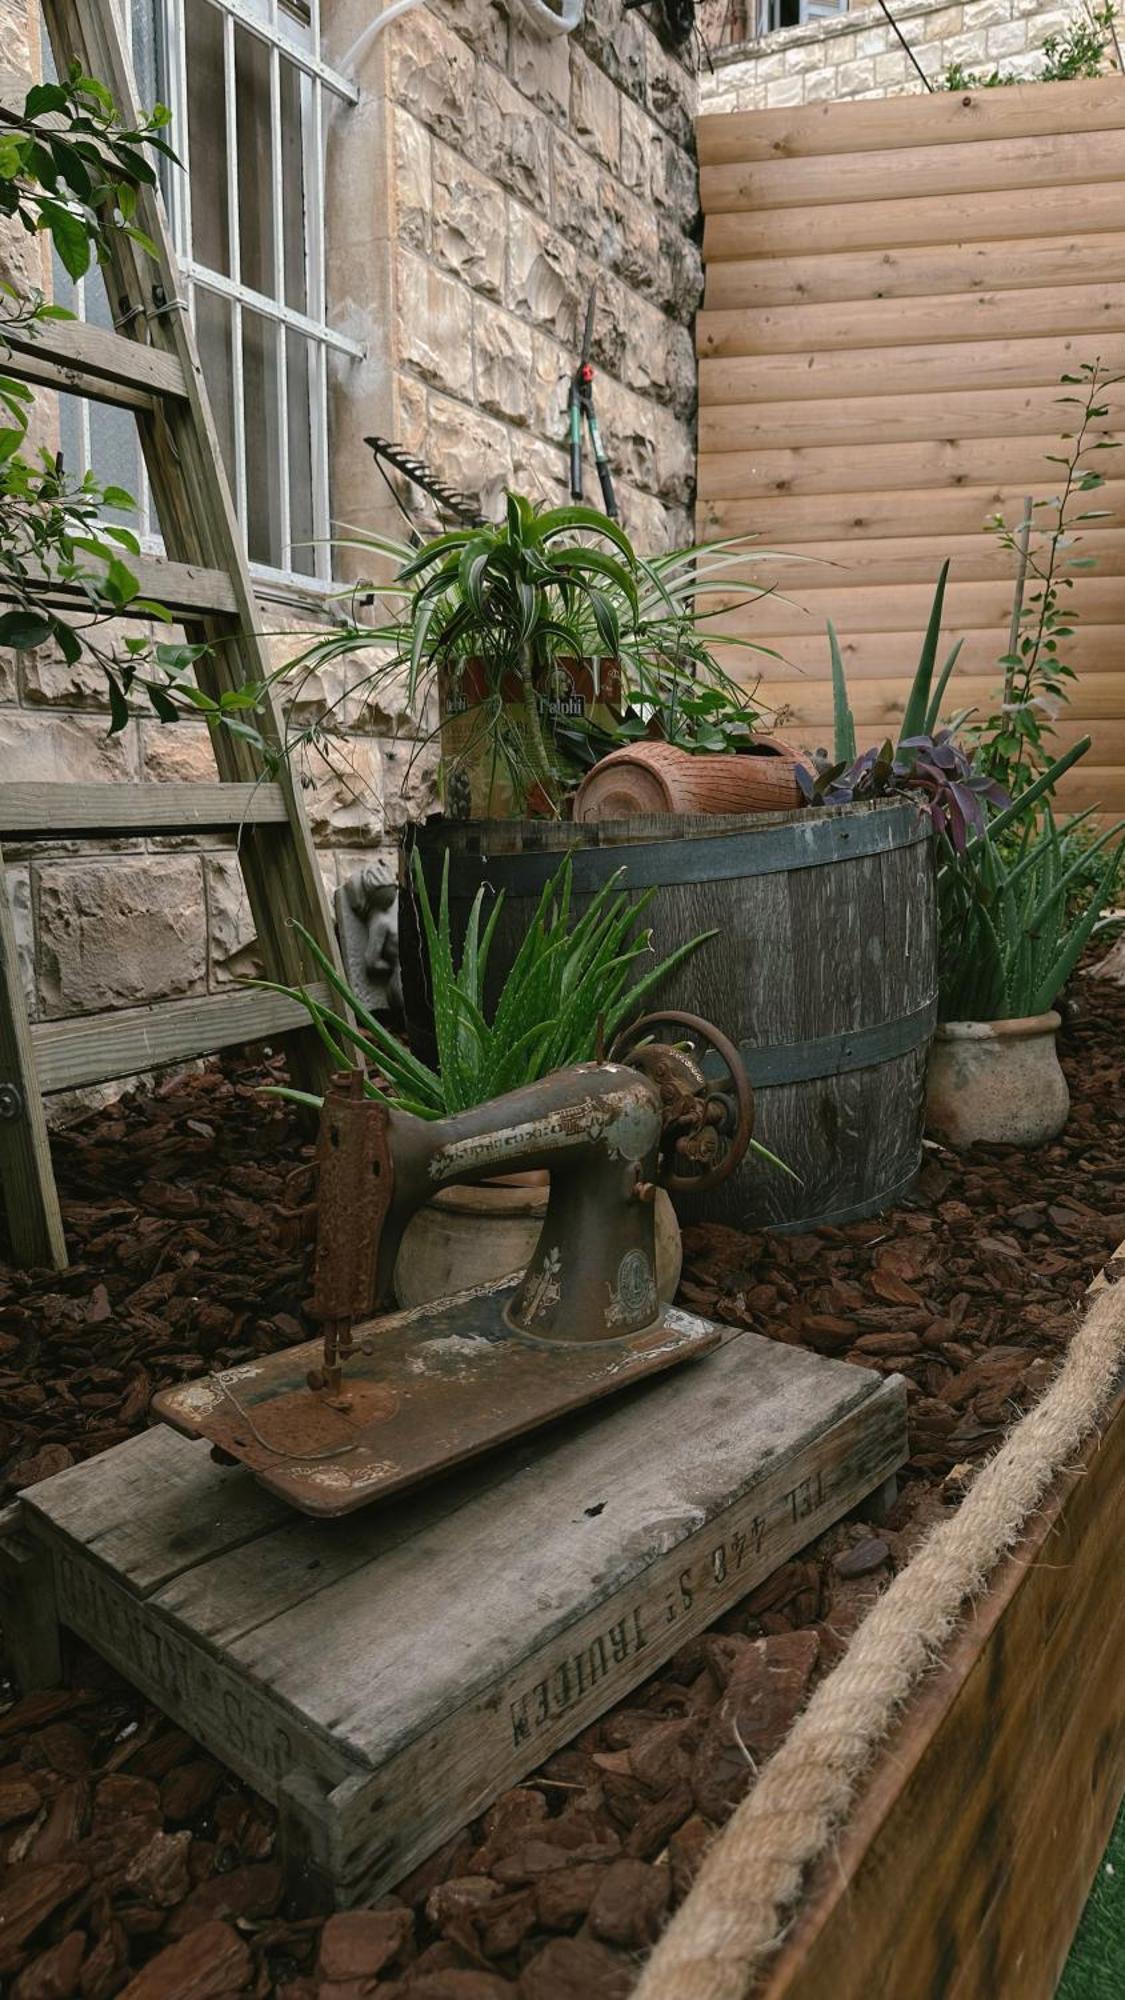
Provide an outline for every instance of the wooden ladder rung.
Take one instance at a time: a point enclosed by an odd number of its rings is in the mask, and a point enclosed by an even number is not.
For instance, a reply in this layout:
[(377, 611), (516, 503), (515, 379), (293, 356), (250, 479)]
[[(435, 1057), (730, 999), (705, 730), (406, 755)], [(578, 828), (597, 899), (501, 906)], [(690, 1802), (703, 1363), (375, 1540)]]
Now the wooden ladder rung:
[(272, 783), (126, 784), (14, 783), (0, 786), (0, 840), (84, 838), (93, 836), (118, 837), (233, 831), (247, 825), (282, 824), (287, 820), (287, 805), (281, 787)]
[[(44, 1093), (85, 1086), (212, 1053), (220, 1048), (309, 1028), (309, 1017), (302, 1005), (286, 996), (265, 991), (237, 989), (227, 993), (163, 1002), (151, 1006), (30, 1025), (31, 1041), (39, 1087)], [(317, 1002), (330, 1003), (328, 986), (318, 982), (307, 989)]]
[[(116, 617), (152, 620), (143, 600), (155, 600), (186, 622), (206, 618), (232, 618), (239, 608), (233, 581), (225, 571), (194, 564), (176, 563), (157, 557), (137, 556), (127, 553), (121, 557), (137, 581), (140, 602), (114, 611)], [(53, 581), (34, 585), (37, 600), (57, 610), (75, 609), (90, 612), (90, 592), (79, 585)], [(0, 600), (12, 600), (17, 595), (0, 580)]]
[(187, 392), (181, 363), (174, 354), (81, 321), (45, 322), (32, 333), (7, 332), (4, 372), (29, 383), (126, 407), (150, 411), (161, 397), (186, 398)]

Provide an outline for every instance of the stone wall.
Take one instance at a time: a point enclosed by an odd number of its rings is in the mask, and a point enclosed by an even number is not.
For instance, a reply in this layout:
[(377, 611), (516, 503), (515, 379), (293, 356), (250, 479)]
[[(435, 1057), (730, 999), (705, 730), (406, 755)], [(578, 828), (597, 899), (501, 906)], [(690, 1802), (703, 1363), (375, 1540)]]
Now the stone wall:
[[(700, 110), (708, 113), (791, 107), (819, 101), (881, 97), (922, 89), (918, 76), (880, 9), (863, 6), (837, 18), (819, 20), (738, 46), (713, 51), (714, 71), (701, 77)], [(1021, 78), (1033, 78), (1041, 68), (1043, 41), (1065, 29), (1078, 11), (1074, 6), (1043, 5), (1043, 0), (969, 0), (950, 5), (944, 0), (907, 0), (893, 12), (925, 76), (939, 80), (954, 63), (973, 73), (989, 73), (995, 68)]]
[[(635, 13), (623, 17), (618, 0), (587, 0), (586, 21), (575, 37), (543, 41), (494, 0), (440, 0), (398, 21), (370, 44), (357, 70), (360, 104), (333, 109), (328, 130), (327, 242), (331, 320), (365, 344), (365, 360), (333, 364), (331, 454), (334, 516), (352, 528), (404, 533), (362, 438), (378, 431), (425, 455), (443, 478), (497, 501), (508, 483), (546, 500), (565, 498), (564, 404), (591, 281), (598, 279), (598, 403), (627, 526), (645, 548), (689, 537), (693, 490), (695, 381), (691, 325), (701, 286), (692, 128), (694, 81)], [(253, 968), (252, 933), (234, 854), (213, 840), (8, 847), (8, 877), (33, 1015), (49, 1018), (218, 989)], [(330, 764), (314, 746), (300, 756), (313, 830), (328, 887), (362, 864), (393, 874), (395, 829), (430, 800), (433, 757), (409, 717), (364, 700), (354, 659), (307, 684), (295, 721), (334, 719)], [(112, 738), (99, 674), (46, 655), (0, 658), (0, 771), (6, 779), (95, 781), (203, 779), (215, 770), (206, 727), (189, 722), (162, 727), (139, 705), (126, 730)], [(0, 0), (0, 68), (33, 69), (38, 32), (36, 0)], [(372, 0), (322, 0), (328, 59), (341, 61), (373, 18)], [(294, 654), (318, 617), (308, 598), (289, 606), (273, 598), (260, 606), (277, 657)], [(363, 573), (365, 558), (340, 555), (340, 574)], [(590, 497), (599, 492), (587, 454)]]
[[(694, 471), (695, 370), (691, 327), (701, 288), (693, 130), (695, 78), (665, 50), (639, 13), (623, 14), (619, 0), (590, 0), (575, 35), (544, 40), (525, 21), (516, 0), (435, 0), (394, 24), (370, 45), (358, 71), (365, 98), (355, 113), (334, 117), (330, 149), (330, 274), (335, 322), (366, 344), (380, 365), (337, 371), (337, 413), (340, 432), (382, 429), (429, 459), (444, 478), (494, 502), (508, 484), (546, 501), (566, 498), (565, 406), (590, 288), (597, 281), (597, 403), (627, 529), (650, 550), (690, 538)], [(371, 15), (367, 0), (339, 0), (325, 12), (332, 48), (339, 58)], [(369, 462), (339, 466), (336, 498), (346, 519), (371, 506)], [(601, 503), (587, 455), (588, 494)], [(364, 217), (342, 235), (339, 217)]]

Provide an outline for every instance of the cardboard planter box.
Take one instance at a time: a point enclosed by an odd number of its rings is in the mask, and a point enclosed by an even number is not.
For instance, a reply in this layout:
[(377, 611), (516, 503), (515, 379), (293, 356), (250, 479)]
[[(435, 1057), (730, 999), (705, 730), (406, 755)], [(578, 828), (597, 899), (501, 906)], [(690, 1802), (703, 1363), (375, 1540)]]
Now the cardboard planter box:
[[(447, 809), (454, 816), (478, 819), (499, 819), (542, 815), (558, 817), (558, 801), (530, 776), (531, 759), (519, 750), (527, 735), (526, 711), (516, 671), (506, 674), (498, 692), (488, 663), (476, 656), (441, 667), (438, 680), (441, 753), (445, 776)], [(550, 688), (543, 690), (540, 720), (546, 734), (551, 716), (611, 729), (623, 711), (622, 676), (617, 658), (571, 658), (552, 661)]]

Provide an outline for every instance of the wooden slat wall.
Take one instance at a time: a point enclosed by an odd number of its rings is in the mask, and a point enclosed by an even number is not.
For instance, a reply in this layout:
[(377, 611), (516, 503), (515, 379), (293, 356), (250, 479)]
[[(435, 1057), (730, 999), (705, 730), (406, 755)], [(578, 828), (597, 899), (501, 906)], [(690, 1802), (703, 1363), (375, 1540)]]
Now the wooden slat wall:
[[(945, 630), (965, 640), (951, 705), (987, 704), (1002, 677), (995, 662), (1006, 647), (1013, 565), (983, 525), (1000, 510), (1015, 524), (1024, 498), (1056, 492), (1059, 474), (1047, 461), (1073, 417), (1060, 376), (1095, 358), (1125, 373), (1125, 79), (1114, 75), (1093, 81), (702, 117), (698, 127), (707, 283), (698, 329), (700, 384), (699, 535), (754, 533), (771, 553), (759, 570), (772, 595), (724, 613), (726, 627), (769, 649), (761, 655), (720, 648), (725, 664), (782, 711), (787, 735), (808, 745), (830, 742), (831, 701), (825, 623), (831, 617), (841, 637), (861, 739), (894, 730), (942, 558), (952, 558)], [(1060, 750), (1088, 730), (1094, 748), (1066, 782), (1065, 801), (1125, 812), (1125, 455), (1091, 459), (1109, 483), (1085, 503), (1115, 510), (1085, 541), (1097, 569), (1078, 575), (1072, 601), (1081, 621), (1067, 654), (1080, 676), (1056, 737)], [(1125, 431), (1125, 383), (1107, 392), (1106, 436)]]

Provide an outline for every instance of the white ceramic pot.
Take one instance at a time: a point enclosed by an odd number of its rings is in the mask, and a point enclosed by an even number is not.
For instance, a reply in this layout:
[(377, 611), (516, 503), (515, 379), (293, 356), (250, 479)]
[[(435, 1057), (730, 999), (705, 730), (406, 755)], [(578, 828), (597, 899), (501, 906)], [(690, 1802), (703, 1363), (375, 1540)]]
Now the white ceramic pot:
[[(547, 1208), (548, 1185), (491, 1184), (444, 1188), (410, 1220), (396, 1262), (394, 1285), (400, 1307), (414, 1307), (471, 1287), (494, 1283), (527, 1266), (534, 1252)], [(657, 1287), (660, 1302), (670, 1302), (678, 1286), (682, 1259), (679, 1225), (666, 1190), (657, 1189), (655, 1207)]]
[(954, 1022), (939, 1024), (931, 1050), (927, 1078), (927, 1127), (935, 1136), (958, 1148), (978, 1141), (1034, 1148), (1061, 1133), (1069, 1112), (1069, 1092), (1057, 1055), (1056, 1036), (1061, 1016), (1053, 1011), (1032, 1017), (991, 1022)]

